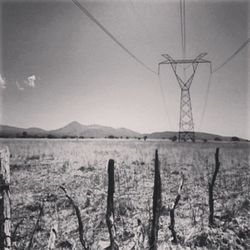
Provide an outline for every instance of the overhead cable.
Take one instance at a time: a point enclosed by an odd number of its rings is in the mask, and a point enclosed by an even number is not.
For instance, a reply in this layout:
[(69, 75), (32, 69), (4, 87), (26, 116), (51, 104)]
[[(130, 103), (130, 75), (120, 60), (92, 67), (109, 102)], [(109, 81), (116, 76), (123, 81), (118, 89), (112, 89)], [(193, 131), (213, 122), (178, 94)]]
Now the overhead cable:
[(207, 106), (208, 99), (210, 87), (212, 79), (212, 74), (217, 72), (218, 71), (223, 67), (237, 55), (242, 49), (246, 47), (246, 45), (250, 42), (250, 38), (248, 38), (233, 54), (229, 57), (219, 66), (213, 70), (211, 64), (210, 65), (210, 72), (208, 84), (206, 93), (204, 107), (202, 112), (201, 117), (199, 128), (200, 129), (202, 125), (206, 110)]
[(182, 54), (184, 50), (184, 45), (183, 41), (184, 37), (183, 32), (183, 17), (182, 4), (182, 0), (180, 0), (180, 18), (181, 32), (181, 40)]
[(135, 5), (132, 0), (129, 0), (130, 5), (137, 18), (138, 21), (145, 34), (145, 39), (146, 37), (149, 45), (149, 42), (152, 48), (154, 44), (154, 43), (151, 36), (150, 35), (148, 31), (147, 26), (143, 21), (143, 20), (139, 12), (138, 11), (137, 7)]
[(186, 18), (185, 11), (186, 13), (185, 6), (185, 0), (183, 0), (183, 30), (184, 40), (183, 38), (184, 45), (184, 49), (183, 56), (185, 60), (186, 58)]
[(185, 6), (185, 0), (180, 0), (180, 16), (181, 32), (181, 40), (183, 59), (187, 58), (186, 57), (186, 23)]
[(88, 17), (107, 35), (110, 38), (124, 51), (129, 55), (138, 63), (146, 69), (151, 72), (157, 75), (157, 73), (148, 66), (135, 55), (127, 48), (106, 28), (88, 11), (85, 7), (76, 0), (72, 0), (73, 3)]
[(165, 110), (165, 113), (166, 115), (171, 129), (173, 129), (173, 127), (171, 121), (170, 116), (168, 111), (166, 98), (165, 96), (163, 87), (161, 82), (160, 75), (158, 75), (158, 80), (160, 87), (160, 89), (161, 93), (164, 106)]
[(206, 93), (205, 98), (204, 106), (202, 111), (201, 118), (199, 126), (199, 130), (200, 130), (203, 124), (203, 122), (206, 111), (208, 99), (210, 87), (212, 80), (212, 74), (218, 71), (223, 67), (230, 61), (250, 42), (250, 38), (248, 38), (233, 54), (229, 57), (219, 66), (213, 70), (211, 64), (210, 65), (210, 71), (208, 84)]
[(207, 89), (205, 95), (205, 99), (202, 112), (201, 115), (201, 117), (199, 125), (199, 130), (200, 130), (203, 124), (203, 122), (205, 115), (207, 107), (208, 100), (210, 89), (212, 78), (212, 74), (210, 70), (208, 83), (207, 85)]
[(245, 48), (250, 41), (250, 38), (248, 38), (233, 54), (229, 57), (219, 66), (213, 70), (212, 71), (212, 66), (210, 63), (210, 71), (208, 83), (205, 99), (204, 105), (203, 108), (201, 115), (201, 118), (199, 126), (199, 130), (200, 130), (203, 123), (204, 118), (206, 111), (208, 99), (210, 87), (212, 80), (212, 74), (216, 73), (218, 71), (222, 68), (238, 54), (241, 50)]
[(237, 55), (250, 41), (250, 38), (248, 38), (233, 54), (228, 58), (219, 66), (212, 71), (212, 73), (214, 73), (221, 69), (223, 67)]

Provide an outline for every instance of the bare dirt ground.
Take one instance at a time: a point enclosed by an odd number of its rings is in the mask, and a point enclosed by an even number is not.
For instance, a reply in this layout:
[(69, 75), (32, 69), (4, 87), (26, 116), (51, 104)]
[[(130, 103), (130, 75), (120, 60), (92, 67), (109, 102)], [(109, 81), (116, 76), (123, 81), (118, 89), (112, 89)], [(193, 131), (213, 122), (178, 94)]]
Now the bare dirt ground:
[[(115, 197), (114, 195), (116, 238), (120, 249), (134, 249), (138, 227), (137, 222), (139, 218), (142, 223), (142, 233), (144, 240), (144, 249), (148, 249), (147, 243), (150, 221), (152, 217), (152, 203), (154, 176), (154, 157), (155, 149), (159, 150), (159, 155), (162, 183), (162, 210), (160, 221), (158, 245), (160, 249), (250, 249), (250, 145), (246, 143), (195, 143), (181, 144), (164, 141), (110, 140), (32, 140), (2, 139), (0, 143), (8, 146), (10, 151), (12, 218), (13, 223), (12, 234), (13, 249), (28, 249), (33, 234), (31, 249), (47, 249), (51, 228), (54, 224), (58, 229), (56, 235), (56, 249), (83, 249), (79, 240), (78, 223), (74, 209), (59, 186), (64, 186), (69, 194), (80, 208), (84, 231), (84, 236), (91, 249), (102, 249), (109, 244), (109, 235), (105, 220), (108, 184), (107, 163), (110, 158), (115, 159)], [(215, 206), (215, 226), (211, 228), (208, 224), (208, 183), (212, 176), (215, 163), (214, 157), (216, 147), (220, 148), (219, 159), (221, 163), (214, 190)], [(182, 172), (185, 179), (180, 201), (176, 210), (176, 230), (178, 237), (178, 245), (173, 244), (169, 225), (169, 209), (176, 196)]]

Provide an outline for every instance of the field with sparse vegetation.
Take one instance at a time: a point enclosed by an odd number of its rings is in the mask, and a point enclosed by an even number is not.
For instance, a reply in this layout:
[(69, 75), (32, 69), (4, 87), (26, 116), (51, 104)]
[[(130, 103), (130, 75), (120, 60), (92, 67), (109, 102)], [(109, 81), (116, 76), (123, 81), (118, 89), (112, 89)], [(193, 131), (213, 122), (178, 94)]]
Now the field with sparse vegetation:
[[(56, 249), (83, 249), (79, 239), (78, 222), (73, 206), (60, 187), (64, 187), (68, 194), (79, 208), (83, 225), (84, 237), (90, 249), (103, 249), (109, 245), (109, 235), (105, 220), (108, 184), (107, 166), (109, 158), (115, 160), (115, 191), (114, 196), (116, 239), (120, 249), (149, 249), (148, 238), (152, 216), (152, 211), (154, 176), (154, 165), (155, 149), (158, 149), (161, 173), (162, 189), (162, 205), (159, 226), (158, 249), (250, 249), (250, 145), (246, 143), (236, 142), (225, 143), (221, 142), (213, 143), (189, 143), (183, 144), (158, 140), (139, 141), (135, 140), (90, 140), (2, 139), (1, 143), (9, 147), (10, 153), (12, 220), (12, 239), (13, 249), (47, 249), (52, 227), (56, 228)], [(213, 175), (215, 163), (215, 152), (217, 147), (221, 148), (219, 154), (220, 167), (214, 187), (214, 214), (215, 224), (212, 228), (208, 226), (209, 209), (208, 204), (208, 184)], [(181, 197), (175, 212), (175, 229), (177, 234), (178, 244), (173, 244), (171, 232), (169, 228), (169, 209), (176, 197), (182, 172), (184, 176), (184, 183), (181, 193)], [(139, 236), (142, 243), (140, 247), (136, 246)]]

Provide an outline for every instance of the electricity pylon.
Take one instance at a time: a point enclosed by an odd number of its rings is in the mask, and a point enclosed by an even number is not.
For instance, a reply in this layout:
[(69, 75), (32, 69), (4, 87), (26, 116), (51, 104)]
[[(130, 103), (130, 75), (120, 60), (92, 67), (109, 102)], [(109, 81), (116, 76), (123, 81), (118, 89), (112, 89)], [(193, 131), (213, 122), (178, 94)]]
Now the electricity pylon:
[[(170, 64), (173, 70), (179, 85), (181, 89), (180, 110), (179, 127), (179, 132), (178, 141), (181, 142), (192, 140), (194, 143), (195, 139), (194, 123), (193, 120), (192, 109), (190, 93), (190, 88), (196, 71), (199, 63), (209, 63), (211, 66), (211, 62), (203, 59), (203, 57), (207, 55), (207, 53), (201, 53), (194, 59), (173, 60), (168, 54), (164, 54), (162, 55), (166, 60), (160, 63), (159, 63), (158, 67), (160, 70), (160, 65), (163, 64)], [(185, 80), (181, 79), (177, 72), (177, 65), (183, 65), (187, 63), (187, 67), (192, 66), (193, 71), (192, 73), (187, 80)]]

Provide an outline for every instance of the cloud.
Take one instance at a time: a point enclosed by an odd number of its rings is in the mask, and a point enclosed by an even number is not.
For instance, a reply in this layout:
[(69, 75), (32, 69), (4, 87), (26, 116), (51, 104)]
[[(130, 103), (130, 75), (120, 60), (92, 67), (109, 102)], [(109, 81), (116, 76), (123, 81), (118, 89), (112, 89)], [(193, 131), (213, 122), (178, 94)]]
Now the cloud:
[(34, 88), (35, 86), (36, 76), (34, 75), (32, 75), (26, 78), (28, 79), (24, 81), (25, 83), (26, 84), (30, 87)]
[(23, 88), (18, 81), (16, 81), (16, 85), (19, 90), (23, 91), (24, 90), (24, 86)]
[(7, 88), (6, 87), (6, 81), (4, 77), (2, 77), (1, 73), (0, 76), (0, 87), (3, 89)]

